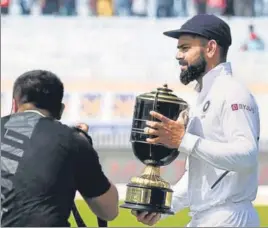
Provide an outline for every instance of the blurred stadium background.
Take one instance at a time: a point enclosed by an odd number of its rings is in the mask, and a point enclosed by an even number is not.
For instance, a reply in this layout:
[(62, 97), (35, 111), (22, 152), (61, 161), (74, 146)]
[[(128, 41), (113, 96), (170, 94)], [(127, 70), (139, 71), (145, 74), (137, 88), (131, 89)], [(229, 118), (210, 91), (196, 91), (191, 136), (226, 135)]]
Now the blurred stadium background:
[[(261, 121), (259, 183), (258, 196), (254, 204), (267, 212), (260, 212), (262, 219), (262, 226), (267, 226), (268, 202), (268, 68), (268, 53), (267, 49), (268, 41), (268, 0), (163, 0), (53, 0), (31, 1), (27, 0), (9, 1), (1, 1), (1, 116), (8, 114), (11, 108), (11, 94), (13, 81), (25, 71), (35, 69), (46, 69), (55, 72), (63, 81), (65, 85), (65, 95), (64, 99), (67, 106), (62, 121), (70, 125), (79, 122), (87, 122), (90, 127), (89, 133), (93, 137), (94, 145), (98, 152), (105, 172), (112, 181), (117, 184), (122, 201), (125, 196), (125, 186), (132, 176), (139, 175), (144, 167), (134, 156), (131, 150), (129, 139), (135, 95), (154, 90), (166, 83), (179, 96), (191, 103), (194, 97), (192, 88), (183, 86), (178, 80), (179, 70), (178, 64), (175, 59), (176, 49), (176, 40), (166, 38), (161, 34), (166, 30), (177, 28), (189, 17), (197, 13), (207, 12), (219, 15), (228, 22), (232, 30), (233, 40), (228, 61), (232, 62), (234, 75), (249, 87), (256, 98), (260, 108)], [(162, 168), (162, 176), (172, 184), (176, 183), (183, 173), (185, 158), (182, 154), (170, 166)], [(131, 217), (127, 218), (127, 224), (122, 221), (130, 214), (124, 210), (119, 218), (111, 225), (118, 226), (136, 226), (140, 225)], [(161, 225), (168, 226), (185, 226), (188, 218), (185, 210), (178, 220), (171, 219)], [(83, 203), (77, 202), (89, 226), (96, 226), (96, 222)], [(248, 30), (250, 25), (254, 25), (255, 31)]]

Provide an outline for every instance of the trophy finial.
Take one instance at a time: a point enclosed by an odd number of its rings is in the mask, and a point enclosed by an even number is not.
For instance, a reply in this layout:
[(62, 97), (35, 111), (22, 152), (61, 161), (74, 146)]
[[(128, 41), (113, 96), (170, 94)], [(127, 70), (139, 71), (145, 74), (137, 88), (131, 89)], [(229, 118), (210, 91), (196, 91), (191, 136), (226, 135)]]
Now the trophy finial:
[(173, 92), (172, 90), (168, 88), (168, 84), (166, 83), (164, 83), (162, 87), (158, 88), (157, 87), (157, 91), (159, 91), (161, 93), (168, 93), (166, 94)]

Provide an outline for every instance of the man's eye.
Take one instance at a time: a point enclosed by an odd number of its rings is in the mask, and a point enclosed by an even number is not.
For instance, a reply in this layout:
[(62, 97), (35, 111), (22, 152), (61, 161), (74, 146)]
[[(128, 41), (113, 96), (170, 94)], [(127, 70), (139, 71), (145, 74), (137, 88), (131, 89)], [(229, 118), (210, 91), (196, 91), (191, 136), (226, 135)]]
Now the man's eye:
[(186, 51), (190, 48), (188, 47), (182, 47), (181, 50), (185, 52)]

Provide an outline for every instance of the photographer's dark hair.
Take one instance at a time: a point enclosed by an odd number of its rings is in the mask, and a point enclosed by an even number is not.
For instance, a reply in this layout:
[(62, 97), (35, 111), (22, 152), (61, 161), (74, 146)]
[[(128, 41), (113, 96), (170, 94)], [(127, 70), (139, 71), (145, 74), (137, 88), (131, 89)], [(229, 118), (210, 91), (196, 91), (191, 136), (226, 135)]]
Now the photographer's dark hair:
[(18, 77), (14, 84), (13, 89), (13, 97), (18, 103), (20, 105), (27, 103), (33, 103), (37, 108), (44, 109), (51, 113), (53, 117), (58, 119), (60, 118), (60, 114), (62, 101), (64, 90), (63, 84), (59, 78), (53, 73), (49, 71), (41, 70), (32, 70), (34, 71), (29, 71), (25, 73)]

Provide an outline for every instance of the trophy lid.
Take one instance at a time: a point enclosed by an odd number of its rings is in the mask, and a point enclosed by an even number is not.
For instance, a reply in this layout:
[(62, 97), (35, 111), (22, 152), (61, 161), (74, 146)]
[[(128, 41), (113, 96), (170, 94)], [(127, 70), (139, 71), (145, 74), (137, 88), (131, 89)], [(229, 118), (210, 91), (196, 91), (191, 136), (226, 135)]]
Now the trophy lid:
[(173, 93), (173, 90), (169, 89), (167, 84), (164, 84), (163, 87), (158, 87), (156, 91), (154, 91), (147, 93), (142, 94), (138, 96), (139, 98), (147, 100), (155, 100), (157, 96), (157, 100), (160, 101), (170, 103), (181, 104), (185, 104), (186, 102), (182, 99), (177, 96)]

